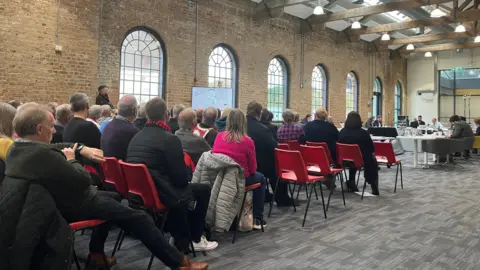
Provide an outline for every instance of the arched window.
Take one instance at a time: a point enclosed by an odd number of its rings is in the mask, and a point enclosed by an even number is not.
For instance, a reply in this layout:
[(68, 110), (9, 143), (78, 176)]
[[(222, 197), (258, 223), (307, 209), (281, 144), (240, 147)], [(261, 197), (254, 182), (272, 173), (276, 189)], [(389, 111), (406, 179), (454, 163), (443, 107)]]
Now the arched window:
[(349, 72), (347, 76), (346, 85), (346, 114), (347, 116), (349, 112), (358, 110), (358, 83), (357, 78), (354, 72)]
[(373, 108), (372, 112), (372, 116), (375, 117), (382, 114), (382, 85), (381, 81), (378, 77), (374, 80), (373, 91), (373, 95), (372, 108)]
[(270, 61), (268, 69), (268, 101), (267, 106), (268, 110), (272, 112), (274, 116), (273, 120), (282, 120), (282, 114), (287, 105), (287, 91), (288, 87), (287, 74), (286, 66), (284, 61), (278, 57), (276, 57)]
[(397, 83), (395, 85), (395, 89), (394, 108), (394, 122), (396, 126), (398, 121), (398, 115), (399, 117), (402, 113), (402, 92), (403, 92), (401, 83), (398, 80)]
[(327, 107), (327, 79), (326, 74), (324, 69), (321, 65), (317, 65), (313, 70), (312, 75), (312, 114), (320, 107)]
[(220, 104), (214, 106), (221, 109), (226, 106), (231, 107), (235, 106), (236, 77), (237, 77), (236, 71), (236, 67), (235, 58), (231, 51), (227, 47), (223, 45), (219, 45), (213, 49), (210, 55), (208, 65), (208, 86), (214, 88), (223, 88), (229, 93), (224, 93), (228, 96), (231, 96), (231, 104)]
[(121, 53), (120, 92), (120, 98), (124, 95), (131, 94), (135, 95), (139, 103), (148, 101), (152, 98), (161, 96), (163, 95), (164, 53), (162, 46), (159, 40), (154, 36), (153, 32), (143, 28), (137, 28), (128, 33), (122, 44)]

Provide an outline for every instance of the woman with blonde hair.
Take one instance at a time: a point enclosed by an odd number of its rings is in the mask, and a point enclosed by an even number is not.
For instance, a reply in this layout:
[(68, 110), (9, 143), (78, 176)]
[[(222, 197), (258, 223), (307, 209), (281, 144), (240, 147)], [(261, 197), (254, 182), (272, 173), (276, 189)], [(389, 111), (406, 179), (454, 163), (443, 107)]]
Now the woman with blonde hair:
[(5, 162), (7, 153), (10, 147), (13, 143), (12, 137), (14, 132), (13, 127), (13, 120), (15, 116), (16, 110), (13, 106), (7, 103), (0, 102), (0, 184), (4, 178), (5, 166)]
[(226, 131), (219, 133), (216, 138), (213, 148), (212, 153), (222, 154), (231, 158), (243, 168), (246, 181), (245, 186), (260, 183), (261, 187), (254, 190), (253, 193), (253, 201), (254, 229), (261, 229), (261, 225), (266, 226), (265, 220), (263, 222), (264, 201), (266, 186), (265, 178), (262, 174), (257, 172), (257, 166), (254, 143), (252, 139), (247, 136), (247, 122), (245, 114), (239, 109), (233, 109), (228, 115), (226, 123)]

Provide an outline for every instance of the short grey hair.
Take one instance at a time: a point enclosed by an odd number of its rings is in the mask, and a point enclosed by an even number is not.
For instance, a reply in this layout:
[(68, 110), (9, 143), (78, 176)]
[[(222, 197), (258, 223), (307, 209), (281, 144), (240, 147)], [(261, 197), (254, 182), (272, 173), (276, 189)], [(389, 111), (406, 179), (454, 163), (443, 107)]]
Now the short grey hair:
[(295, 112), (289, 109), (287, 109), (282, 113), (282, 117), (284, 121), (284, 122), (289, 123), (293, 122), (295, 118)]
[(18, 136), (22, 138), (26, 136), (33, 135), (37, 135), (37, 126), (43, 122), (48, 116), (49, 110), (44, 106), (31, 104), (30, 106), (26, 107), (18, 112), (13, 120), (13, 125), (14, 129)]
[(203, 112), (202, 122), (207, 125), (212, 126), (214, 125), (218, 114), (217, 109), (213, 107), (207, 107)]
[(94, 119), (98, 119), (100, 118), (102, 113), (102, 109), (101, 105), (94, 105), (90, 107), (88, 111), (88, 117)]
[(70, 104), (60, 104), (56, 109), (56, 119), (61, 122), (68, 122), (72, 114), (71, 108)]
[(146, 105), (146, 109), (147, 119), (153, 121), (164, 121), (166, 120), (167, 110), (167, 106), (165, 102), (162, 98), (158, 97), (156, 97), (148, 101)]
[(135, 96), (131, 95), (125, 95), (119, 100), (118, 105), (118, 115), (125, 117), (127, 117), (136, 116), (136, 112), (138, 104), (137, 100), (136, 100)]
[(105, 104), (105, 105), (100, 106), (102, 107), (102, 117), (110, 117), (111, 115), (112, 110), (111, 109), (110, 105)]
[(182, 104), (177, 104), (179, 105), (175, 105), (172, 110), (172, 117), (174, 118), (178, 118), (180, 114), (186, 107), (186, 106)]
[(69, 102), (71, 106), (71, 110), (75, 113), (75, 112), (79, 112), (84, 110), (88, 108), (89, 106), (89, 101), (88, 96), (84, 93), (74, 93), (70, 98)]
[(196, 115), (195, 111), (191, 108), (187, 108), (183, 110), (182, 111), (178, 117), (178, 123), (180, 128), (188, 130), (192, 130), (194, 127), (196, 123)]
[(137, 118), (146, 118), (146, 102), (141, 102), (143, 103), (140, 103), (139, 108), (138, 106)]

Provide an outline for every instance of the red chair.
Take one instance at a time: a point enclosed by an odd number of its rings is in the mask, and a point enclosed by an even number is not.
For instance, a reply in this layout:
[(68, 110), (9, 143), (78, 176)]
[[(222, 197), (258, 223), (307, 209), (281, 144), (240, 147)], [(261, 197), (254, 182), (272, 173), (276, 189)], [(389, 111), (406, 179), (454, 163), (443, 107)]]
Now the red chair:
[(192, 159), (188, 153), (184, 152), (184, 161), (186, 166), (190, 168), (191, 168), (192, 172), (196, 172), (195, 171), (196, 168), (194, 163)]
[(278, 143), (278, 148), (281, 149), (286, 150), (290, 150), (290, 148), (288, 144), (286, 143)]
[(328, 158), (329, 164), (334, 165), (336, 164), (332, 157), (329, 149), (327, 143), (323, 142), (308, 142), (307, 140), (306, 145), (309, 146), (318, 146), (323, 147), (326, 152)]
[(279, 143), (286, 144), (288, 145), (290, 150), (295, 151), (300, 151), (300, 143), (296, 140), (285, 140), (287, 141), (282, 141)]
[[(337, 157), (337, 163), (342, 165), (343, 169), (348, 168), (355, 169), (358, 171), (357, 186), (359, 181), (361, 172), (364, 168), (364, 163), (362, 154), (358, 145), (354, 144), (346, 144), (336, 143)], [(353, 163), (352, 167), (343, 167), (343, 161), (349, 161)], [(363, 198), (364, 192), (366, 188), (366, 179), (364, 185), (362, 192), (361, 201)], [(344, 171), (345, 175), (345, 179), (347, 178), (345, 170)]]
[[(78, 231), (82, 231), (86, 229), (92, 229), (97, 226), (102, 224), (106, 222), (102, 220), (84, 220), (86, 221), (82, 221), (71, 223), (69, 224), (72, 231), (73, 231), (72, 244), (72, 248), (73, 246), (74, 247), (75, 237), (74, 237), (76, 232)], [(74, 260), (78, 270), (81, 270), (81, 268), (77, 257), (75, 251), (75, 249), (73, 248), (73, 252)], [(103, 260), (105, 264), (106, 269), (110, 269), (109, 264), (104, 254), (103, 256)], [(90, 255), (89, 253), (85, 267), (86, 268), (87, 268), (90, 261)]]
[(329, 176), (333, 177), (334, 181), (330, 184), (331, 186), (326, 209), (328, 211), (330, 201), (334, 188), (336, 180), (339, 175), (340, 179), (340, 183), (342, 195), (344, 206), (346, 206), (343, 187), (343, 175), (342, 173), (343, 169), (331, 168), (328, 157), (327, 158), (326, 148), (319, 146), (301, 146), (301, 150), (302, 156), (304, 160), (307, 165), (314, 165), (312, 166), (307, 166), (307, 172), (312, 175)]
[[(298, 151), (292, 151), (279, 149), (275, 149), (275, 156), (277, 167), (277, 174), (279, 178), (273, 197), (273, 202), (275, 199), (275, 195), (278, 189), (278, 182), (283, 181), (287, 182), (292, 198), (296, 185), (304, 186), (308, 189), (309, 184), (311, 187), (307, 203), (303, 220), (302, 227), (304, 226), (313, 190), (316, 183), (319, 183), (323, 209), (325, 218), (327, 218), (321, 182), (325, 180), (323, 176), (318, 176), (308, 175), (305, 163), (300, 152)], [(293, 191), (290, 187), (290, 184), (294, 184)], [(270, 207), (269, 214), (269, 218), (271, 213), (272, 207)], [(296, 207), (293, 203), (294, 211), (296, 213)]]
[(396, 192), (397, 185), (399, 170), (400, 172), (401, 187), (403, 190), (403, 178), (402, 165), (401, 160), (396, 159), (394, 151), (393, 146), (390, 142), (374, 142), (375, 149), (374, 153), (378, 164), (388, 165), (386, 167), (397, 166), (394, 191), (395, 194)]
[[(241, 217), (242, 217), (243, 211), (244, 206), (248, 192), (252, 192), (256, 189), (261, 187), (261, 185), (260, 183), (256, 183), (248, 186), (245, 186), (245, 190), (243, 198), (242, 203), (240, 210), (240, 212), (237, 217), (237, 220), (233, 236), (232, 243), (233, 244), (235, 243), (236, 235), (236, 233), (238, 230), (239, 225)], [(263, 221), (262, 219), (261, 221), (261, 228), (262, 232), (264, 232)]]
[[(128, 189), (129, 205), (133, 208), (145, 210), (153, 217), (159, 229), (163, 230), (168, 212), (167, 207), (161, 203), (155, 184), (147, 168), (144, 164), (132, 164), (121, 161), (119, 161), (124, 177), (127, 181)], [(190, 234), (188, 235), (190, 242), (193, 255), (195, 257), (195, 252)], [(150, 269), (154, 259), (154, 255), (152, 253), (149, 264), (147, 269)], [(164, 216), (159, 224), (160, 218), (159, 220), (160, 215)], [(185, 222), (188, 223), (185, 216)]]

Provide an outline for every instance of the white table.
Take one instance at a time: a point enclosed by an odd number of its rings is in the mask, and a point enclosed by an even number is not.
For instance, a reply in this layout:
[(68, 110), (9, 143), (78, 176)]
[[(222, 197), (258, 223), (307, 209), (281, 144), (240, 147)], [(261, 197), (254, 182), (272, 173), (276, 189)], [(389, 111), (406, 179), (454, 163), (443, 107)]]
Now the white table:
[(395, 137), (391, 137), (379, 136), (371, 136), (372, 140), (375, 141), (381, 141), (388, 140), (390, 141), (395, 140)]
[[(413, 154), (413, 162), (414, 168), (418, 168), (418, 150), (419, 146), (418, 142), (424, 140), (434, 140), (438, 138), (446, 138), (446, 136), (432, 135), (425, 135), (421, 136), (397, 136), (397, 139), (412, 139), (414, 144)], [(424, 151), (424, 165), (428, 165), (428, 153)]]

